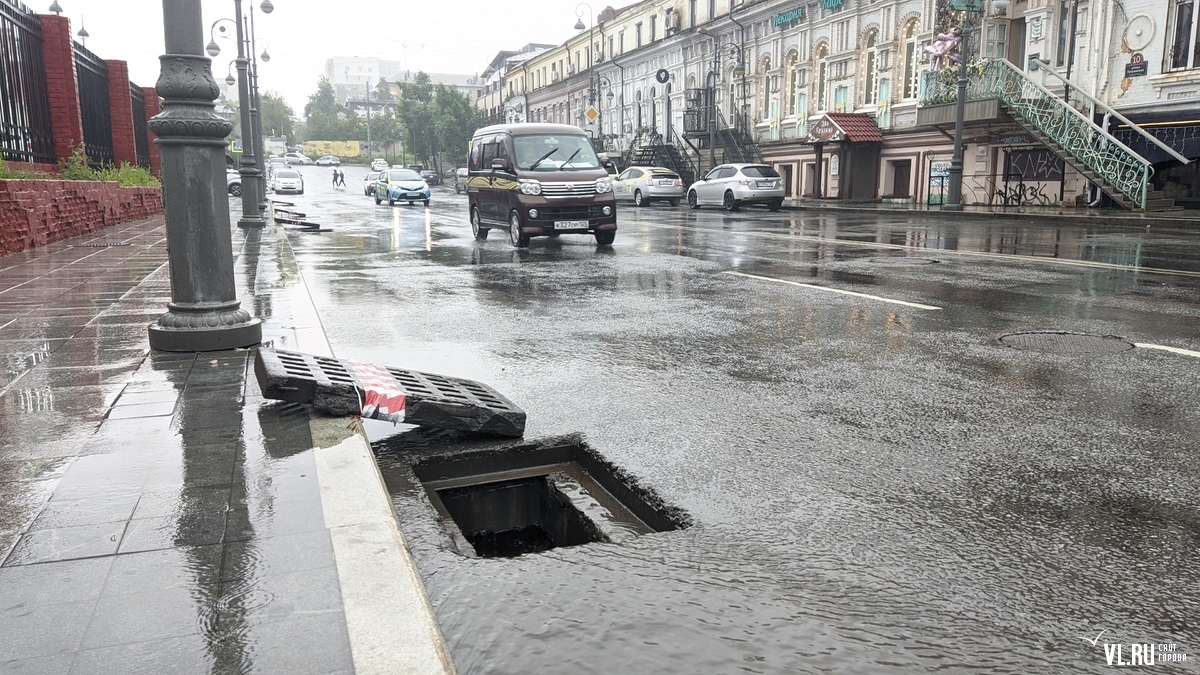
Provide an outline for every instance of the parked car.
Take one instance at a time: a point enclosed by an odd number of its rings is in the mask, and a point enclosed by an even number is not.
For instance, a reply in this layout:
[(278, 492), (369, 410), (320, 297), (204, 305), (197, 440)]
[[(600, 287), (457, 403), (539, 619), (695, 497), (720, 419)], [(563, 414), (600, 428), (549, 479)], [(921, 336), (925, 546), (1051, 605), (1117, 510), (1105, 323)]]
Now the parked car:
[(417, 201), (422, 201), (427, 207), (430, 200), (430, 189), (425, 180), (416, 172), (406, 169), (391, 169), (381, 173), (375, 183), (374, 199), (377, 205), (386, 199), (390, 205), (394, 205), (397, 201), (407, 201), (410, 205)]
[(313, 160), (302, 154), (298, 153), (289, 153), (284, 155), (284, 159), (292, 164), (303, 165), (308, 165), (313, 164)]
[(456, 169), (454, 179), (454, 186), (456, 193), (461, 193), (466, 191), (469, 177), (469, 169), (465, 167)]
[(296, 194), (304, 194), (304, 183), (303, 178), (299, 172), (293, 169), (277, 169), (275, 173), (272, 186), (276, 193), (293, 192)]
[(491, 228), (506, 230), (513, 246), (524, 249), (532, 236), (551, 236), (565, 233), (592, 234), (599, 246), (612, 245), (617, 231), (617, 210), (610, 177), (584, 131), (578, 127), (562, 124), (523, 123), (494, 125), (478, 129), (473, 136), (469, 158), (469, 176), (479, 187), (468, 192), (469, 215), (473, 234), (478, 241), (486, 239)]
[(327, 155), (317, 159), (315, 163), (319, 166), (340, 166), (340, 158), (335, 156)]
[(386, 160), (381, 158), (377, 158), (372, 161), (370, 168), (374, 171), (384, 171), (389, 168), (388, 164)]
[(232, 169), (227, 169), (227, 188), (229, 194), (236, 197), (241, 196), (241, 177), (239, 171)]
[(439, 185), (443, 182), (440, 176), (434, 169), (422, 169), (419, 173), (422, 178), (430, 185)]
[(267, 162), (266, 171), (266, 176), (267, 184), (271, 185), (274, 177), (275, 171), (280, 168), (291, 168), (291, 166), (285, 158), (281, 157), (268, 157), (266, 161)]
[(783, 179), (771, 166), (757, 164), (724, 164), (716, 167), (689, 188), (687, 198), (690, 208), (697, 209), (704, 205), (721, 206), (727, 211), (736, 211), (744, 204), (764, 204), (770, 211), (778, 211), (782, 204), (784, 195)]
[(374, 184), (380, 175), (380, 171), (370, 171), (366, 176), (364, 180), (364, 194), (367, 196), (374, 194)]
[(681, 177), (673, 170), (661, 167), (634, 166), (627, 169), (613, 180), (613, 194), (619, 200), (632, 200), (637, 207), (644, 206), (655, 200), (667, 201), (672, 206), (678, 206), (684, 194), (684, 187)]

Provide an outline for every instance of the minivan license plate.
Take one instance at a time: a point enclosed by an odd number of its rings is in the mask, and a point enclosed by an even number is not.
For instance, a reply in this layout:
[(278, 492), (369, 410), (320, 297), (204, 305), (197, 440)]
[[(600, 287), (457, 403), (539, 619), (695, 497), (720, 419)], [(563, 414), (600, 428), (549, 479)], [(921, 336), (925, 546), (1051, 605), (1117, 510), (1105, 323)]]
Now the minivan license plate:
[(558, 230), (581, 229), (586, 229), (588, 226), (588, 221), (584, 220), (573, 220), (569, 221), (556, 221), (554, 224), (554, 229)]

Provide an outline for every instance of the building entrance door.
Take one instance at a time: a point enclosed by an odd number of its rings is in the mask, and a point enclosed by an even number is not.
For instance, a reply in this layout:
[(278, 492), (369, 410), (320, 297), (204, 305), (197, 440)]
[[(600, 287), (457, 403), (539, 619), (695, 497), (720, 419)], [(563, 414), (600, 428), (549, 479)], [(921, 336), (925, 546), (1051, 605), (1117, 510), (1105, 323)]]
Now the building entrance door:
[(892, 192), (892, 197), (902, 198), (910, 197), (911, 168), (911, 160), (900, 160), (893, 163), (894, 169)]

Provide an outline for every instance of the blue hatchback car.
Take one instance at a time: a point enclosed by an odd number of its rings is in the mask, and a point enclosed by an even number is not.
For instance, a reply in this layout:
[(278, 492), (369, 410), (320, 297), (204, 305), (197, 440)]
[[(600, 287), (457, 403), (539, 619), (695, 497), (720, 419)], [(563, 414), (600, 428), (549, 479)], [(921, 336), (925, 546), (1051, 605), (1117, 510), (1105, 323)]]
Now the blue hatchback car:
[(381, 172), (375, 183), (374, 198), (377, 205), (385, 199), (392, 205), (399, 201), (405, 201), (411, 204), (417, 201), (422, 201), (427, 207), (430, 200), (430, 189), (425, 180), (415, 171), (408, 169), (392, 169)]

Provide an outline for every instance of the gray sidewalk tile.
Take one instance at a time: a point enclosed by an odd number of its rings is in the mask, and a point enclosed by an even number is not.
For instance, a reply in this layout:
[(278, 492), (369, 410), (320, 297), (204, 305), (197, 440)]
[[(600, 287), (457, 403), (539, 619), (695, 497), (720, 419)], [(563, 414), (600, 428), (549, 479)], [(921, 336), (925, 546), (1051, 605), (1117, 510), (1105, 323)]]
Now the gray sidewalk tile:
[(198, 587), (215, 587), (219, 584), (222, 564), (225, 555), (222, 545), (181, 547), (164, 550), (135, 553), (113, 557), (103, 593), (106, 599), (142, 593), (164, 592), (174, 589), (186, 590)]
[(151, 417), (172, 416), (177, 406), (175, 401), (157, 401), (144, 403), (120, 405), (113, 407), (108, 416), (109, 420)]
[(69, 653), (77, 649), (84, 635), (97, 601), (89, 601), (9, 607), (0, 610), (0, 635), (5, 636), (0, 642), (0, 662), (31, 659)]
[(180, 637), (132, 643), (82, 650), (75, 655), (73, 664), (68, 672), (72, 675), (220, 675), (246, 672), (239, 669), (219, 669), (213, 666), (207, 639), (197, 634)]
[(254, 659), (255, 671), (263, 673), (320, 673), (324, 675), (351, 675), (354, 670), (345, 618), (342, 613), (331, 613), (279, 622), (251, 624), (247, 631), (255, 644)]
[(3, 564), (7, 566), (32, 564), (110, 555), (115, 554), (126, 526), (126, 522), (113, 522), (27, 532), (23, 534)]
[(75, 658), (74, 652), (49, 656), (0, 662), (0, 671), (8, 675), (46, 675), (68, 673)]
[(289, 573), (256, 574), (244, 579), (227, 580), (222, 586), (221, 606), (223, 615), (235, 614), (249, 619), (253, 622), (270, 623), (291, 620), (325, 614), (342, 614), (341, 591), (336, 569), (333, 564)]
[[(252, 540), (227, 543), (226, 555), (229, 560), (250, 560), (258, 574), (266, 576), (285, 574), (334, 565), (332, 540), (327, 529), (322, 528), (300, 533), (268, 537), (257, 537)], [(243, 578), (243, 572), (231, 564), (222, 570), (222, 581), (228, 581)]]
[(70, 500), (61, 499), (57, 495), (49, 500), (29, 528), (31, 531), (66, 528), (129, 521), (140, 496), (138, 492), (103, 495), (84, 499)]
[(176, 587), (114, 597), (105, 596), (98, 601), (79, 648), (82, 650), (198, 634), (215, 618), (217, 598), (203, 596), (204, 588)]
[(6, 611), (19, 607), (61, 603), (64, 598), (78, 602), (99, 600), (114, 561), (113, 557), (99, 557), (41, 564), (6, 567), (0, 567), (0, 585), (4, 590), (0, 604), (0, 610)]

